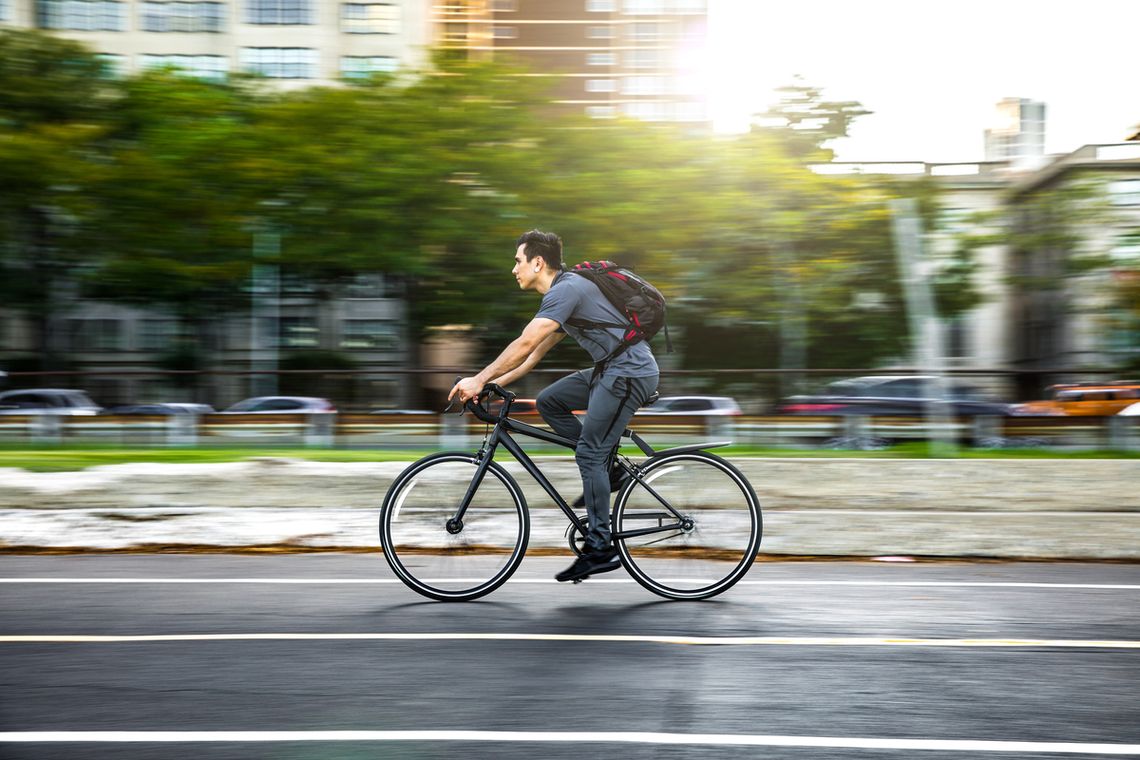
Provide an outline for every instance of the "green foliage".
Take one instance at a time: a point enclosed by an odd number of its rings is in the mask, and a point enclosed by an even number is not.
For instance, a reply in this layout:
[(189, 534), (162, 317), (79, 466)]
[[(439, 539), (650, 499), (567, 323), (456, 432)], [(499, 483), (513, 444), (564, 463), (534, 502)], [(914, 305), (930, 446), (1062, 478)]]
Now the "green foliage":
[(873, 114), (856, 101), (827, 101), (822, 99), (822, 88), (807, 85), (801, 77), (796, 77), (794, 83), (777, 89), (781, 94), (780, 100), (766, 111), (754, 116), (753, 131), (769, 132), (782, 142), (789, 154), (801, 158), (826, 161), (833, 157), (833, 153), (823, 146), (827, 141), (848, 136), (851, 125), (857, 117)]

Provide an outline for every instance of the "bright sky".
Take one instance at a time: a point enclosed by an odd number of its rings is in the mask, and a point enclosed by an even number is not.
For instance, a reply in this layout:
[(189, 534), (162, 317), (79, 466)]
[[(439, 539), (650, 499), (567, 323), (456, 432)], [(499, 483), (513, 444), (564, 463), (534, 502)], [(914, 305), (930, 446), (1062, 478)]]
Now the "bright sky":
[(995, 121), (995, 104), (1004, 97), (1027, 98), (1046, 102), (1046, 153), (1068, 152), (1085, 144), (1120, 142), (1130, 126), (1140, 124), (1140, 0), (953, 0), (710, 0), (710, 89), (714, 119), (722, 129), (743, 129), (749, 112), (762, 110), (779, 98), (771, 91), (800, 74), (829, 100), (856, 100), (875, 113), (856, 120), (850, 138), (830, 143), (840, 161), (975, 161), (983, 158), (983, 131)]

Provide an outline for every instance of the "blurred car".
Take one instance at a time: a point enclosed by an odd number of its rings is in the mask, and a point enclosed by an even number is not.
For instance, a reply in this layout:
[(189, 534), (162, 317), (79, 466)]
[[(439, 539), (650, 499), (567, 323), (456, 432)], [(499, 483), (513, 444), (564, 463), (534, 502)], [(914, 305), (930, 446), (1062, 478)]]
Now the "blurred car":
[(638, 410), (636, 415), (687, 415), (732, 416), (741, 415), (742, 411), (736, 401), (730, 397), (718, 396), (662, 396), (654, 402)]
[[(534, 414), (538, 414), (536, 399), (524, 398), (517, 398), (512, 401), (510, 414), (513, 416)], [(502, 400), (493, 400), (489, 405), (488, 409), (493, 414), (498, 414), (503, 404)]]
[(1016, 405), (1013, 409), (1013, 414), (1029, 416), (1105, 416), (1114, 415), (1140, 400), (1140, 381), (1109, 381), (1060, 384), (1049, 386), (1046, 399)]
[[(821, 394), (789, 396), (778, 403), (775, 410), (777, 414), (798, 415), (862, 415), (885, 416), (919, 416), (925, 414), (927, 405), (931, 399), (927, 396), (927, 382), (934, 378), (927, 376), (901, 375), (882, 375), (857, 377), (829, 383)], [(1010, 413), (1010, 405), (990, 399), (979, 388), (952, 380), (943, 381), (947, 392), (948, 412), (957, 416), (1006, 415)]]
[(1140, 402), (1137, 402), (1130, 405), (1116, 414), (1126, 416), (1140, 416)]
[(245, 399), (224, 410), (223, 414), (321, 413), (329, 413), (336, 412), (335, 406), (327, 399), (316, 397), (290, 396), (265, 396)]
[(13, 390), (0, 393), (0, 414), (14, 415), (35, 414), (50, 414), (70, 416), (88, 416), (98, 414), (102, 409), (83, 390), (42, 388)]
[(172, 402), (164, 403), (136, 404), (119, 406), (108, 409), (106, 413), (112, 415), (137, 415), (162, 416), (192, 414), (207, 414), (214, 413), (215, 409), (207, 404)]

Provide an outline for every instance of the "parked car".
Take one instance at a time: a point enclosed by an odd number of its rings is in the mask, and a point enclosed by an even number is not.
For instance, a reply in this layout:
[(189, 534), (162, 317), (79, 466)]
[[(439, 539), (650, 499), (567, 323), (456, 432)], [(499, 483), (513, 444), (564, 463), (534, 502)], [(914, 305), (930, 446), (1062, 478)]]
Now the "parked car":
[(336, 411), (335, 406), (327, 399), (315, 397), (289, 396), (262, 396), (243, 400), (226, 409), (221, 413), (228, 414), (317, 413), (331, 413)]
[[(883, 375), (858, 377), (829, 383), (821, 394), (792, 396), (780, 401), (775, 410), (778, 414), (801, 415), (840, 415), (919, 416), (925, 414), (926, 406), (931, 399), (926, 396), (928, 376), (900, 375)], [(951, 379), (945, 381), (948, 413), (960, 416), (1009, 415), (1010, 405), (988, 398), (979, 388)]]
[(1017, 405), (1013, 409), (1014, 414), (1032, 416), (1106, 416), (1113, 415), (1140, 400), (1140, 381), (1109, 381), (1060, 384), (1049, 386), (1046, 399)]
[(740, 407), (733, 398), (721, 396), (663, 396), (653, 403), (637, 411), (636, 415), (676, 415), (733, 416), (742, 414)]
[(159, 403), (124, 405), (111, 408), (106, 410), (106, 414), (115, 415), (162, 416), (196, 414), (205, 414), (214, 413), (215, 409), (211, 405), (194, 403), (172, 402), (168, 403)]
[(50, 414), (70, 416), (88, 416), (98, 414), (102, 409), (83, 390), (42, 388), (13, 390), (0, 393), (0, 414), (14, 415), (35, 414)]

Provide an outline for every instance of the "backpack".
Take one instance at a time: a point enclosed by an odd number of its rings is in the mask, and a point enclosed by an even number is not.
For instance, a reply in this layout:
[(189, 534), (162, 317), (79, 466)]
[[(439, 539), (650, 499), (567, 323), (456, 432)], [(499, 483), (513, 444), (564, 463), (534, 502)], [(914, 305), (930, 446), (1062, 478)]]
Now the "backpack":
[(649, 340), (664, 328), (667, 352), (672, 353), (673, 349), (668, 332), (665, 300), (660, 291), (647, 281), (633, 272), (610, 261), (582, 262), (569, 270), (592, 281), (612, 305), (627, 318), (627, 322), (620, 324), (585, 320), (574, 318), (567, 321), (569, 325), (579, 328), (618, 328), (625, 331), (621, 342), (611, 353), (596, 364), (594, 378), (600, 377), (610, 361), (639, 342)]

